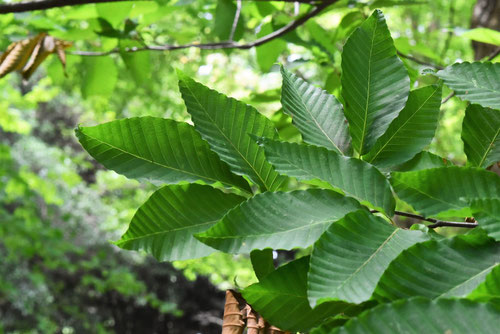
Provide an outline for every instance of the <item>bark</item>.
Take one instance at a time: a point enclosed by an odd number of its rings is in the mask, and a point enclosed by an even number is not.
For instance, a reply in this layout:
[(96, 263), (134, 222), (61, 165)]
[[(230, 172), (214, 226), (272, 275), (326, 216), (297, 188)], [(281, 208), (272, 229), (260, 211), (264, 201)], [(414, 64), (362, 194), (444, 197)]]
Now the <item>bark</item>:
[[(495, 30), (500, 31), (500, 0), (478, 0), (474, 8), (471, 23), (471, 28), (483, 27)], [(475, 60), (479, 60), (484, 58), (495, 52), (497, 47), (493, 45), (484, 43), (477, 42), (473, 41), (472, 43), (475, 53)]]

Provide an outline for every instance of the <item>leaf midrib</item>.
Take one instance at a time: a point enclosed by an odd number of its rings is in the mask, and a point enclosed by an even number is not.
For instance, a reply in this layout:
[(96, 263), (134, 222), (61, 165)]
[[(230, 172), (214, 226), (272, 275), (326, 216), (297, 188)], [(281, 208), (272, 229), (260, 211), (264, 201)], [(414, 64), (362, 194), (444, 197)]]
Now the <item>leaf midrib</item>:
[(265, 190), (269, 190), (272, 186), (268, 187), (266, 183), (262, 178), (261, 176), (254, 167), (239, 150), (220, 128), (217, 123), (216, 123), (208, 112), (203, 106), (186, 81), (184, 81), (185, 85), (185, 86), (189, 91), (190, 92), (192, 97), (196, 100), (196, 102), (201, 108), (206, 115), (225, 139), (235, 150), (252, 170), (262, 183), (263, 187), (264, 185)]
[[(90, 135), (81, 130), (81, 133), (85, 136), (100, 143), (100, 144), (108, 146), (113, 149), (120, 151), (124, 154), (129, 155), (139, 160), (156, 165), (163, 168), (170, 169), (174, 171), (190, 175), (199, 178), (209, 180), (215, 182), (220, 182), (226, 185), (231, 186), (237, 186), (222, 180), (215, 179), (211, 177), (198, 174), (184, 170), (162, 164), (157, 162), (153, 160), (149, 160), (145, 158), (135, 154), (127, 151)], [(241, 189), (238, 185), (237, 187)]]
[(301, 101), (304, 108), (316, 125), (317, 127), (332, 144), (338, 151), (342, 153), (342, 151), (336, 144), (328, 135), (324, 129), (323, 129), (306, 104), (302, 98), (302, 96), (295, 87), (295, 80), (292, 85), (291, 85), (293, 89), (298, 96), (301, 96), (300, 101)]
[(499, 264), (499, 262), (495, 262), (495, 263), (476, 274), (466, 280), (451, 288), (439, 295), (440, 296), (434, 297), (437, 298), (442, 297), (447, 294), (454, 290), (459, 288), (469, 282), (491, 269), (495, 267), (495, 266)]
[(376, 32), (378, 27), (378, 22), (377, 22), (373, 31), (371, 42), (369, 57), (368, 65), (368, 69), (367, 92), (366, 103), (365, 105), (363, 125), (361, 142), (360, 144), (359, 153), (361, 156), (363, 149), (364, 143), (367, 134), (365, 133), (367, 125), (368, 117), (368, 111), (370, 96), (371, 73), (372, 57), (374, 43), (375, 35)]
[(159, 231), (143, 235), (142, 236), (125, 239), (121, 239), (115, 242), (116, 245), (124, 244), (125, 243), (142, 239), (144, 239), (156, 236), (163, 234), (168, 234), (174, 232), (176, 232), (206, 225), (213, 224), (219, 221), (221, 219), (217, 219), (215, 220), (206, 222), (198, 224), (176, 228), (168, 230)]
[(487, 156), (492, 149), (494, 144), (496, 140), (500, 134), (500, 128), (499, 128), (496, 133), (493, 137), (489, 144), (487, 149), (480, 161), (479, 166), (480, 168), (486, 159), (487, 157)]
[[(393, 135), (388, 138), (386, 142), (369, 161), (368, 159), (367, 162), (371, 162), (375, 160), (376, 158), (385, 148), (392, 140), (410, 120), (415, 117), (415, 116), (427, 103), (434, 95), (439, 89), (439, 87), (436, 88), (436, 89), (414, 113), (396, 130)], [(394, 119), (397, 120), (397, 119), (398, 118)]]
[(341, 285), (340, 285), (334, 290), (337, 292), (342, 288), (351, 280), (355, 277), (357, 273), (363, 269), (380, 251), (382, 251), (383, 247), (395, 236), (399, 229), (395, 229), (384, 241), (369, 258), (362, 263), (356, 270), (343, 281)]

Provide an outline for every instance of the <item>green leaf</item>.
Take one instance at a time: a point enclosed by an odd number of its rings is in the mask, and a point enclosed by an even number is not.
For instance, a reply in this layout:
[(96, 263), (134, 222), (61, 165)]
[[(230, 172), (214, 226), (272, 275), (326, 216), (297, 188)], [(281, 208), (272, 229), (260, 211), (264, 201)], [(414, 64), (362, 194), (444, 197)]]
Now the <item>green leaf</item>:
[[(216, 36), (220, 38), (220, 40), (225, 41), (229, 40), (230, 34), (232, 29), (233, 23), (235, 17), (236, 7), (232, 0), (218, 0), (216, 9), (215, 14), (215, 21), (214, 32)], [(242, 37), (244, 30), (244, 24), (241, 15), (240, 15), (235, 32), (234, 36), (234, 40), (238, 40)]]
[(416, 155), (412, 159), (408, 161), (403, 164), (390, 168), (394, 171), (415, 171), (440, 167), (444, 167), (450, 164), (447, 160), (439, 156), (429, 152), (423, 151)]
[(478, 221), (479, 226), (488, 233), (488, 235), (498, 241), (500, 241), (500, 198), (484, 198), (480, 199), (475, 199), (469, 202), (470, 204), (474, 218)]
[(95, 5), (98, 13), (100, 17), (105, 19), (111, 23), (115, 27), (116, 27), (125, 20), (128, 16), (134, 5), (134, 2), (122, 2), (120, 3), (99, 3)]
[(327, 182), (348, 194), (369, 205), (390, 215), (394, 213), (395, 202), (388, 181), (375, 167), (361, 160), (343, 156), (322, 147), (300, 144), (274, 141), (266, 138), (258, 140), (264, 146), (267, 158), (278, 172), (302, 180), (320, 179)]
[(309, 189), (290, 192), (267, 192), (258, 194), (231, 211), (219, 222), (207, 231), (195, 236), (201, 241), (212, 247), (228, 253), (248, 253), (254, 249), (261, 249), (268, 248), (288, 250), (299, 247), (307, 247), (314, 243), (331, 223), (341, 218), (348, 213), (362, 208), (358, 202), (351, 198), (343, 196), (331, 190), (317, 189)]
[(432, 240), (414, 245), (401, 253), (389, 266), (380, 279), (373, 296), (380, 301), (403, 299), (415, 296), (421, 296), (429, 298), (448, 297), (463, 297), (470, 293), (500, 261), (500, 244), (481, 233), (480, 235), (465, 235), (439, 241)]
[(462, 129), (462, 139), (464, 143), (464, 150), (468, 159), (468, 164), (480, 167), (487, 167), (500, 160), (500, 111), (482, 107), (478, 105), (472, 104), (467, 107)]
[(380, 137), (367, 155), (363, 156), (364, 160), (382, 168), (392, 166), (406, 161), (410, 159), (428, 145), (431, 141), (434, 135), (438, 122), (442, 91), (441, 86), (428, 86), (410, 92), (407, 104), (397, 117), (392, 122), (386, 132)]
[(481, 27), (469, 30), (459, 36), (472, 40), (483, 43), (491, 44), (500, 46), (500, 32), (495, 30)]
[[(135, 82), (137, 86), (142, 87), (151, 85), (151, 63), (150, 54), (148, 51), (134, 52), (126, 52), (124, 49), (120, 54), (127, 68)], [(137, 42), (121, 42), (120, 45), (121, 48), (135, 47), (139, 47), (142, 45)]]
[(87, 98), (91, 96), (98, 96), (109, 97), (113, 92), (117, 81), (118, 71), (112, 58), (108, 56), (97, 57), (84, 57), (83, 64), (85, 73), (82, 77), (81, 91), (84, 98)]
[(372, 16), (353, 32), (344, 46), (342, 54), (342, 93), (345, 103), (345, 115), (349, 123), (349, 130), (352, 136), (353, 146), (360, 155), (368, 152), (378, 139), (388, 128), (392, 120), (396, 118), (405, 105), (408, 98), (410, 87), (410, 81), (406, 70), (401, 60), (397, 57), (394, 45), (383, 15), (381, 11), (375, 10)]
[(440, 299), (431, 301), (423, 298), (412, 298), (378, 306), (349, 321), (337, 331), (332, 332), (338, 334), (378, 334), (426, 333), (439, 333), (468, 334), (472, 333), (493, 334), (498, 332), (500, 313), (488, 305), (462, 299), (456, 300)]
[(246, 175), (263, 190), (276, 190), (285, 179), (274, 171), (273, 167), (265, 160), (264, 150), (260, 147), (250, 138), (249, 134), (277, 138), (277, 133), (272, 122), (252, 107), (208, 88), (179, 72), (179, 87), (188, 111), (191, 115), (196, 129), (223, 161), (227, 163), (233, 172), (240, 175)]
[(267, 248), (263, 250), (253, 250), (250, 254), (252, 264), (255, 274), (260, 281), (267, 275), (275, 270), (274, 262), (273, 257), (273, 249)]
[(227, 165), (222, 162), (215, 153), (211, 151), (208, 145), (189, 124), (166, 119), (151, 117), (141, 117), (114, 121), (91, 127), (80, 127), (76, 130), (76, 134), (81, 144), (92, 156), (106, 167), (128, 177), (151, 182), (158, 185), (166, 183), (170, 184), (182, 181), (188, 181), (192, 182), (200, 180), (209, 183), (221, 182), (226, 187), (235, 186), (249, 192), (249, 187), (244, 179), (231, 173)]
[(307, 331), (311, 328), (318, 325), (325, 319), (343, 311), (349, 304), (342, 302), (332, 302), (324, 303), (313, 309), (309, 305), (307, 298), (306, 287), (307, 283), (308, 257), (303, 258), (293, 261), (279, 268), (275, 271), (268, 275), (260, 282), (252, 285), (243, 290), (242, 294), (246, 301), (264, 318), (271, 324), (278, 327), (283, 330), (287, 330), (295, 332), (300, 331)]
[(500, 63), (483, 62), (463, 63), (457, 63), (442, 70), (435, 74), (444, 81), (449, 87), (455, 91), (455, 95), (464, 100), (481, 105), (481, 106), (496, 109), (500, 109)]
[(484, 282), (477, 286), (467, 297), (468, 298), (476, 301), (487, 302), (495, 304), (497, 309), (500, 310), (500, 265), (497, 265), (486, 277)]
[(451, 166), (408, 172), (393, 172), (391, 175), (391, 183), (399, 198), (411, 205), (418, 211), (426, 216), (434, 215), (449, 210), (455, 210), (455, 215), (464, 216), (470, 216), (470, 210), (465, 210), (468, 206), (466, 201), (475, 198), (483, 198), (500, 197), (500, 178), (494, 173), (479, 168), (467, 167)]
[(343, 114), (343, 107), (334, 96), (310, 84), (281, 67), (281, 72), (283, 79), (282, 96), (281, 101), (284, 112), (290, 115), (293, 120), (293, 124), (297, 126), (303, 137), (305, 142), (318, 146), (322, 146), (340, 153), (344, 153), (349, 154), (350, 148), (350, 138), (348, 131), (347, 122)]
[(424, 232), (405, 230), (391, 226), (388, 222), (365, 211), (356, 211), (349, 214), (339, 221), (331, 225), (315, 244), (310, 262), (310, 270), (308, 276), (308, 295), (311, 306), (330, 300), (341, 300), (354, 303), (359, 303), (369, 300), (380, 278), (393, 259), (397, 257), (402, 251), (416, 243), (425, 241), (429, 239)]
[(229, 210), (242, 202), (245, 198), (233, 194), (229, 194), (205, 185), (189, 184), (187, 185), (173, 185), (160, 188), (139, 208), (132, 219), (129, 227), (125, 234), (115, 244), (123, 249), (134, 250), (143, 250), (153, 255), (158, 261), (168, 261), (189, 259), (207, 256), (215, 251), (215, 250), (203, 244), (194, 238), (193, 234), (206, 230), (223, 217)]
[[(256, 48), (256, 52), (257, 62), (261, 71), (268, 72), (271, 68), (277, 61), (277, 59), (281, 54), (287, 47), (287, 43), (283, 40), (278, 38), (257, 47)], [(261, 29), (257, 35), (258, 38), (262, 37), (269, 34), (273, 32), (273, 27), (270, 21), (262, 25)]]

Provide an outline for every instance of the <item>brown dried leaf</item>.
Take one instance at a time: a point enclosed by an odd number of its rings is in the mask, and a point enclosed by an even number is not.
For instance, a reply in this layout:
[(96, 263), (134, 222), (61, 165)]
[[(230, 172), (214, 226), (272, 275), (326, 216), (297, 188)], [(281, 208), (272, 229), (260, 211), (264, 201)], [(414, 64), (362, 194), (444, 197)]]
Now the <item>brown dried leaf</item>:
[(245, 327), (245, 324), (243, 320), (243, 315), (240, 309), (239, 303), (234, 292), (231, 290), (226, 290), (226, 299), (224, 309), (222, 334), (242, 334)]
[(33, 73), (39, 66), (48, 56), (56, 51), (56, 42), (55, 38), (51, 36), (45, 35), (43, 39), (39, 40), (33, 51), (30, 58), (21, 71), (23, 79), (28, 80)]
[(2, 55), (0, 59), (0, 78), (13, 71), (20, 71), (24, 79), (27, 80), (47, 57), (52, 53), (56, 53), (65, 69), (66, 59), (64, 50), (72, 45), (71, 43), (57, 39), (44, 33), (40, 33), (35, 37), (10, 44), (7, 50)]
[(10, 44), (7, 49), (2, 55), (0, 59), (0, 78), (13, 71), (19, 70), (23, 68), (31, 55), (35, 47), (38, 43), (46, 35), (42, 33), (38, 35), (33, 38), (20, 41), (16, 42)]

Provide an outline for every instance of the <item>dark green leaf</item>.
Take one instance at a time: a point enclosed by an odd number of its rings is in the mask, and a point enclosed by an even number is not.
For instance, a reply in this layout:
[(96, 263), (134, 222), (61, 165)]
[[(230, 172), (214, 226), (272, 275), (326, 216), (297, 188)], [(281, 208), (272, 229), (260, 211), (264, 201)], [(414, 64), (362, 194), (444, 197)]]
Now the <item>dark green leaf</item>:
[(275, 270), (273, 256), (273, 250), (269, 248), (261, 250), (253, 250), (250, 254), (252, 265), (255, 273), (258, 279), (261, 280), (267, 275)]
[(194, 184), (187, 185), (172, 185), (163, 187), (156, 191), (138, 210), (134, 216), (126, 233), (115, 244), (122, 248), (130, 250), (144, 250), (153, 255), (158, 261), (168, 261), (189, 259), (207, 256), (216, 250), (203, 244), (194, 238), (193, 234), (201, 232), (209, 228), (224, 216), (229, 210), (242, 202), (245, 198), (232, 194), (228, 194), (209, 186)]
[(272, 122), (252, 107), (208, 88), (179, 72), (178, 74), (180, 79), (179, 86), (188, 111), (191, 115), (196, 129), (212, 148), (230, 167), (233, 172), (240, 175), (246, 175), (254, 182), (260, 186), (262, 190), (276, 190), (281, 184), (285, 178), (278, 175), (273, 168), (265, 159), (264, 150), (260, 147), (250, 138), (249, 134), (274, 138), (278, 136)]
[(408, 172), (393, 172), (391, 175), (391, 183), (398, 196), (403, 200), (414, 207), (418, 211), (426, 216), (434, 215), (442, 212), (449, 211), (455, 215), (462, 216), (470, 216), (470, 210), (467, 209), (468, 205), (466, 201), (477, 198), (487, 198), (500, 197), (500, 179), (496, 174), (479, 168), (451, 166)]
[(494, 304), (499, 311), (500, 309), (500, 265), (497, 265), (486, 277), (484, 282), (477, 286), (468, 296), (468, 298), (474, 300), (484, 302), (488, 302)]
[(480, 167), (487, 167), (500, 160), (500, 111), (482, 107), (478, 105), (472, 104), (467, 107), (462, 129), (462, 139), (464, 143), (464, 150), (467, 156), (469, 165)]
[(306, 331), (319, 324), (325, 319), (343, 311), (349, 304), (342, 302), (330, 302), (322, 304), (312, 310), (309, 305), (306, 292), (308, 263), (310, 258), (305, 257), (289, 263), (279, 268), (267, 276), (260, 282), (253, 285), (243, 290), (242, 294), (246, 301), (264, 318), (273, 325), (285, 330), (295, 331)]
[(367, 155), (363, 156), (364, 160), (382, 168), (392, 166), (407, 161), (429, 144), (434, 136), (435, 131), (437, 127), (440, 107), (441, 103), (441, 86), (428, 86), (410, 92), (407, 104), (397, 117), (392, 122), (386, 132), (378, 139), (373, 147)]
[(383, 15), (381, 11), (377, 10), (361, 26), (354, 31), (345, 44), (342, 55), (342, 93), (345, 103), (345, 115), (349, 122), (349, 128), (353, 141), (353, 146), (360, 155), (368, 152), (378, 139), (387, 129), (392, 121), (404, 107), (409, 95), (410, 81), (403, 63), (397, 56), (395, 47)]
[(422, 298), (412, 298), (378, 306), (349, 321), (342, 328), (332, 333), (343, 334), (393, 334), (427, 333), (462, 334), (480, 333), (485, 334), (494, 334), (498, 332), (500, 313), (488, 305), (461, 299), (457, 300), (438, 299), (433, 301)]
[(300, 144), (281, 142), (263, 138), (259, 142), (264, 146), (267, 158), (279, 173), (303, 180), (320, 179), (327, 182), (359, 200), (391, 215), (394, 211), (395, 203), (388, 181), (375, 167), (361, 160), (346, 157), (322, 147)]
[(350, 138), (348, 131), (347, 122), (343, 114), (343, 109), (341, 105), (334, 96), (308, 83), (297, 76), (289, 72), (284, 67), (280, 67), (283, 80), (282, 96), (281, 101), (283, 106), (284, 112), (292, 116), (293, 122), (301, 132), (305, 142), (315, 145), (322, 146), (340, 153), (349, 153), (350, 149)]
[(500, 63), (480, 62), (469, 63), (468, 61), (463, 63), (458, 63), (436, 73), (436, 76), (444, 80), (445, 84), (455, 91), (455, 95), (464, 100), (479, 104), (480, 106), (496, 109), (500, 109)]
[(207, 231), (195, 236), (201, 241), (212, 247), (228, 253), (248, 253), (254, 249), (261, 249), (268, 248), (288, 250), (299, 247), (307, 247), (314, 243), (331, 223), (341, 218), (348, 213), (362, 208), (358, 202), (351, 198), (343, 196), (331, 190), (317, 189), (309, 189), (290, 192), (269, 192), (258, 194), (231, 211), (218, 223)]
[(480, 199), (475, 199), (470, 202), (470, 204), (474, 218), (478, 221), (480, 227), (488, 233), (488, 235), (498, 241), (500, 241), (500, 198), (484, 198)]
[(413, 158), (403, 164), (390, 168), (395, 171), (415, 171), (440, 167), (444, 167), (450, 164), (447, 160), (439, 156), (429, 152), (423, 151), (418, 154)]
[(200, 180), (209, 183), (221, 182), (227, 187), (235, 186), (248, 191), (249, 187), (244, 179), (231, 173), (227, 165), (222, 162), (215, 153), (211, 151), (208, 145), (190, 125), (166, 119), (151, 117), (143, 117), (119, 120), (92, 127), (80, 127), (76, 130), (76, 134), (81, 144), (92, 156), (106, 167), (128, 177), (151, 182), (155, 184), (174, 183), (181, 181), (188, 181), (192, 182)]
[(458, 236), (451, 239), (445, 239), (440, 241), (432, 240), (414, 245), (401, 253), (389, 266), (381, 278), (374, 292), (374, 297), (380, 301), (403, 299), (415, 296), (421, 296), (429, 298), (448, 297), (464, 297), (470, 293), (500, 261), (500, 243), (494, 241), (483, 234), (475, 235)]
[(315, 244), (310, 262), (310, 270), (308, 276), (308, 297), (312, 306), (330, 300), (341, 300), (354, 303), (360, 303), (370, 299), (379, 279), (392, 260), (398, 256), (402, 251), (418, 242), (423, 242), (430, 238), (423, 232), (405, 230), (391, 226), (388, 222), (365, 211), (357, 211), (349, 214), (339, 221), (331, 225)]

